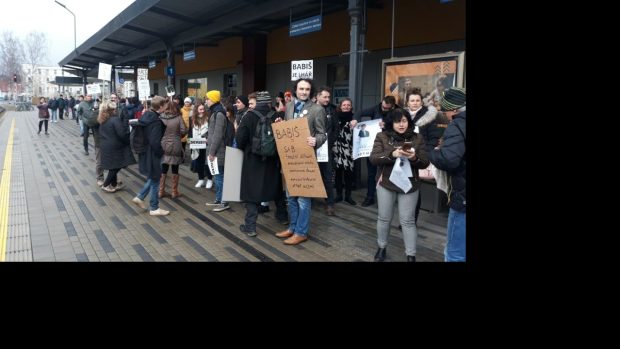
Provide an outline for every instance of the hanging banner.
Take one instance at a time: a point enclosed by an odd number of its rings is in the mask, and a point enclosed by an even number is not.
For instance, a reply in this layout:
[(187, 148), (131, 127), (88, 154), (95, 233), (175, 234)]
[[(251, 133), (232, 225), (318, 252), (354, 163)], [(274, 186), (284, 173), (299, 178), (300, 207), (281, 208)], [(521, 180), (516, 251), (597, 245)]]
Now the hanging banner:
[(196, 56), (195, 50), (190, 50), (192, 51), (188, 51), (184, 52), (183, 56), (183, 60), (186, 61), (191, 61), (195, 60)]
[(110, 81), (111, 79), (112, 69), (112, 65), (100, 62), (99, 64), (98, 75), (98, 79), (106, 81)]
[(276, 137), (276, 142), (278, 153), (282, 166), (282, 171), (284, 175), (287, 189), (291, 196), (326, 198), (327, 196), (317, 161), (314, 148), (307, 145), (307, 139), (310, 135), (307, 117), (298, 119), (275, 123), (272, 124), (272, 129)]
[(313, 79), (313, 60), (302, 60), (298, 61), (292, 61), (291, 70), (291, 81), (295, 81), (301, 78)]

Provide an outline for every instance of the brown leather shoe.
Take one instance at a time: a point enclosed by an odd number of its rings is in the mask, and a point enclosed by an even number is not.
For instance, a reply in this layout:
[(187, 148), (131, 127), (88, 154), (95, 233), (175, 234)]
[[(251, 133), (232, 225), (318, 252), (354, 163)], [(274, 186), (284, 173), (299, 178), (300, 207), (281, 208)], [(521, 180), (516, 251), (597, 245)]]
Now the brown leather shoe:
[(286, 230), (275, 234), (277, 237), (282, 238), (287, 238), (291, 237), (294, 233), (289, 231), (290, 230)]
[(335, 216), (335, 212), (333, 207), (329, 206), (327, 206), (326, 209), (326, 214), (329, 216)]
[(291, 245), (296, 245), (305, 241), (309, 239), (305, 236), (302, 236), (295, 234), (293, 236), (285, 240), (284, 239), (284, 244)]

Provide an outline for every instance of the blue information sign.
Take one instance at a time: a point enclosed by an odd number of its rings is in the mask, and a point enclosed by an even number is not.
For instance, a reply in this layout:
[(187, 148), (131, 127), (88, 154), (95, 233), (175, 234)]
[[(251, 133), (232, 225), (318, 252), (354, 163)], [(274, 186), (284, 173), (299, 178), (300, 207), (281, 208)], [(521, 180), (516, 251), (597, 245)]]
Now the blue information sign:
[(175, 74), (175, 67), (171, 66), (168, 66), (166, 69), (166, 75), (169, 76), (174, 76)]
[(192, 51), (188, 51), (184, 52), (183, 59), (185, 61), (190, 61), (195, 60), (196, 56), (195, 50), (190, 50)]
[(289, 36), (296, 36), (301, 35), (312, 32), (320, 31), (322, 27), (322, 16), (320, 15), (315, 16), (296, 21), (291, 23), (289, 32)]

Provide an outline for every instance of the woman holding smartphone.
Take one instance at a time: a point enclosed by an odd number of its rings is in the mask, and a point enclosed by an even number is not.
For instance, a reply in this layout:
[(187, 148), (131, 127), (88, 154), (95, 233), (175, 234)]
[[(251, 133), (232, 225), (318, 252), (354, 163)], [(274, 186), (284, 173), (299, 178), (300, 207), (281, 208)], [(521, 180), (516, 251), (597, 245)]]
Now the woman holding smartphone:
[[(391, 221), (393, 217), (396, 199), (398, 202), (399, 216), (403, 234), (407, 258), (407, 262), (415, 262), (417, 233), (415, 222), (414, 211), (417, 204), (420, 184), (416, 169), (423, 169), (429, 165), (423, 137), (414, 132), (414, 125), (410, 120), (409, 114), (405, 110), (398, 108), (389, 112), (385, 118), (384, 132), (377, 134), (370, 157), (370, 162), (378, 167), (377, 178), (378, 219), (377, 221), (378, 249), (375, 256), (375, 261), (382, 262), (386, 259), (386, 250)], [(406, 191), (389, 179), (395, 166), (410, 166), (413, 177), (408, 178), (411, 185)]]

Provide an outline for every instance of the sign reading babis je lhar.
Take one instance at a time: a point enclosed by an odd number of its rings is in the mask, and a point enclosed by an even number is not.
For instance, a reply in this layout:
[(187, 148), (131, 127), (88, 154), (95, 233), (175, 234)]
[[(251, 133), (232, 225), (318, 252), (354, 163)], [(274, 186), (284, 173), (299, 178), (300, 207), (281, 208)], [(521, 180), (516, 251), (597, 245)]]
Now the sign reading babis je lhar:
[(313, 79), (313, 60), (301, 60), (297, 61), (292, 61), (291, 76), (291, 81), (295, 81), (302, 78)]

